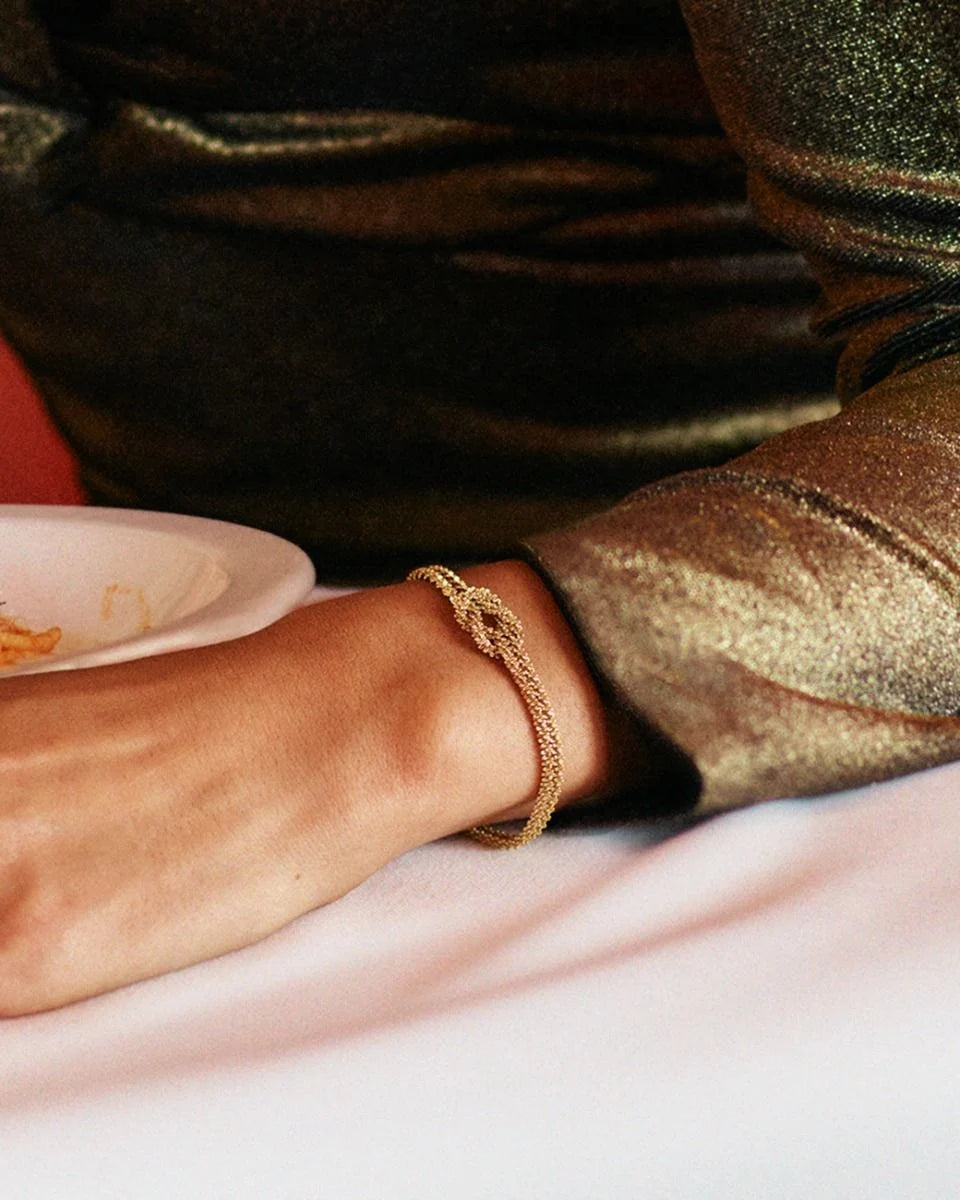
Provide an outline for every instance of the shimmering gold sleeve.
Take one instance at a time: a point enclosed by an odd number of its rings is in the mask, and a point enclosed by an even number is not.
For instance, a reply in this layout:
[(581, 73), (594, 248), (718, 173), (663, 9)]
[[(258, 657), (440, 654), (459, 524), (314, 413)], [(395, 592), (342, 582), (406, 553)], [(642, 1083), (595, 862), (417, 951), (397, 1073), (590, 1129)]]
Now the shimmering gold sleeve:
[(807, 252), (825, 288), (820, 323), (848, 336), (840, 371), (841, 415), (780, 436), (721, 469), (686, 474), (642, 490), (610, 512), (531, 543), (601, 670), (631, 707), (689, 759), (701, 778), (700, 808), (707, 811), (779, 795), (817, 794), (960, 757), (960, 362), (960, 174), (960, 7), (951, 0), (689, 0), (684, 6), (715, 103), (751, 170), (754, 202), (764, 222)]

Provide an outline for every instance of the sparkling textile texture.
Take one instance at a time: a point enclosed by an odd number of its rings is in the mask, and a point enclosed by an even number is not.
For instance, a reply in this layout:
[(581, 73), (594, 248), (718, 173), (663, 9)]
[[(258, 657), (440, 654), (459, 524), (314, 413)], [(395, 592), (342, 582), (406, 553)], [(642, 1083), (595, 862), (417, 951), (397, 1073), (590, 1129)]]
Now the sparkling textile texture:
[[(429, 559), (458, 562), (501, 554), (518, 538), (605, 508), (640, 484), (686, 467), (719, 463), (774, 433), (831, 411), (834, 350), (816, 344), (806, 327), (815, 287), (796, 255), (758, 230), (747, 213), (742, 166), (719, 129), (673, 3), (503, 0), (495, 14), (474, 0), (434, 6), (406, 0), (285, 0), (281, 9), (252, 0), (121, 0), (108, 4), (40, 3), (33, 8), (32, 55), (61, 68), (49, 77), (26, 71), (27, 51), (0, 57), (0, 76), (21, 131), (33, 120), (72, 121), (71, 137), (20, 137), (1, 154), (0, 325), (27, 362), (57, 422), (80, 457), (85, 485), (98, 501), (214, 514), (277, 530), (311, 549), (324, 578), (382, 578)], [(83, 101), (65, 105), (62, 79), (81, 91)]]
[(951, 358), (929, 364), (879, 384), (837, 417), (785, 434), (718, 471), (692, 473), (640, 491), (618, 508), (575, 529), (535, 539), (534, 546), (607, 678), (615, 681), (626, 701), (690, 758), (702, 780), (701, 806), (705, 811), (778, 795), (818, 793), (930, 765), (960, 756), (960, 575), (960, 363)]
[(606, 515), (535, 541), (536, 551), (605, 673), (629, 702), (690, 758), (702, 780), (700, 804), (704, 811), (774, 795), (818, 793), (925, 766), (960, 755), (960, 522), (960, 361), (955, 357), (959, 290), (960, 8), (945, 2), (691, 0), (685, 6), (715, 102), (751, 170), (751, 190), (764, 221), (810, 253), (824, 284), (823, 324), (853, 332), (840, 371), (848, 405), (840, 416), (784, 434), (719, 470), (694, 473), (643, 490)]
[[(718, 111), (751, 168), (751, 198), (764, 223), (804, 250), (818, 268), (824, 291), (822, 326), (858, 330), (841, 369), (842, 392), (846, 397), (900, 365), (960, 348), (960, 288), (960, 175), (957, 150), (960, 145), (960, 7), (948, 0), (847, 0), (837, 3), (785, 0), (774, 5), (758, 0), (695, 0), (684, 7)], [(878, 343), (900, 342), (877, 370)], [(865, 320), (874, 327), (858, 331)]]

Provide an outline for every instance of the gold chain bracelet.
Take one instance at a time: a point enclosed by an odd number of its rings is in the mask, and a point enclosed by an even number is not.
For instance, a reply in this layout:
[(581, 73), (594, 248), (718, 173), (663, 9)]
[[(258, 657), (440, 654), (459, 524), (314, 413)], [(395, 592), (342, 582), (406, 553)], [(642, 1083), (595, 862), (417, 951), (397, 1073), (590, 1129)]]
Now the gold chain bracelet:
[(514, 832), (492, 825), (480, 825), (468, 830), (471, 837), (488, 846), (500, 849), (517, 848), (537, 838), (549, 823), (561, 795), (564, 767), (555, 715), (538, 676), (525, 650), (521, 622), (496, 594), (487, 588), (470, 586), (453, 571), (443, 566), (433, 565), (416, 568), (407, 577), (408, 581), (420, 580), (431, 583), (451, 602), (458, 625), (468, 633), (482, 653), (504, 664), (529, 710), (539, 751), (541, 765), (539, 786), (532, 810), (522, 829)]

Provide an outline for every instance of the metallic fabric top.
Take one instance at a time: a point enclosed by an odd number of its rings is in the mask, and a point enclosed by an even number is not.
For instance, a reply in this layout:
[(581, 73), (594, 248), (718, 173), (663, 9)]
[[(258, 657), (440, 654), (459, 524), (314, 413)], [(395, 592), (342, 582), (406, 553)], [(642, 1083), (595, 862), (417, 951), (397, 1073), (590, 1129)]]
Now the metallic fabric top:
[(948, 0), (832, 1), (689, 0), (684, 6), (719, 110), (751, 167), (751, 189), (765, 222), (808, 250), (825, 287), (822, 322), (851, 333), (840, 371), (847, 404), (841, 415), (786, 433), (717, 470), (690, 473), (640, 491), (616, 509), (570, 530), (535, 540), (536, 550), (607, 677), (690, 767), (690, 795), (705, 811), (774, 795), (817, 793), (921, 767), (960, 756), (960, 362), (958, 350), (960, 86), (958, 6)]
[(277, 530), (309, 548), (326, 578), (380, 578), (434, 557), (460, 561), (502, 553), (519, 538), (607, 507), (639, 484), (685, 467), (718, 463), (781, 430), (832, 410), (833, 349), (817, 343), (806, 328), (815, 287), (798, 257), (758, 229), (746, 210), (744, 171), (718, 126), (674, 3), (627, 0), (427, 4), (404, 0), (115, 0), (109, 4), (13, 0), (14, 18), (0, 27), (0, 190), (0, 324), (32, 370), (59, 425), (79, 454), (87, 489), (100, 501), (216, 514)]

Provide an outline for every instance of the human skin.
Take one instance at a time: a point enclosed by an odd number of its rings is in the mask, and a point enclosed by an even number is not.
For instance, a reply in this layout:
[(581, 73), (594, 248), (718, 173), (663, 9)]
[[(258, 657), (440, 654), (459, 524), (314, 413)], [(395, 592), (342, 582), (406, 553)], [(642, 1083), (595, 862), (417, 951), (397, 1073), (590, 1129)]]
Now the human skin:
[[(357, 594), (298, 611), (266, 630), (234, 642), (109, 667), (7, 679), (0, 739), (0, 1015), (11, 1016), (48, 1009), (242, 947), (347, 892), (398, 854), (477, 823), (526, 814), (537, 789), (539, 762), (527, 711), (503, 667), (481, 655), (456, 624), (448, 603), (431, 585), (417, 581)], [(504, 562), (463, 572), (468, 581), (495, 589), (524, 622), (527, 648), (556, 712), (567, 765), (562, 804), (605, 793), (638, 769), (626, 720), (604, 705), (569, 628), (540, 579), (521, 562)]]

